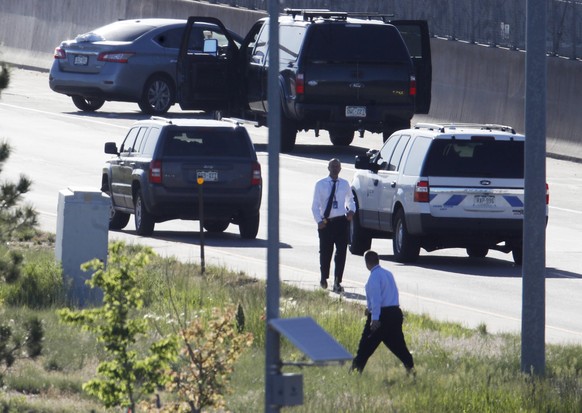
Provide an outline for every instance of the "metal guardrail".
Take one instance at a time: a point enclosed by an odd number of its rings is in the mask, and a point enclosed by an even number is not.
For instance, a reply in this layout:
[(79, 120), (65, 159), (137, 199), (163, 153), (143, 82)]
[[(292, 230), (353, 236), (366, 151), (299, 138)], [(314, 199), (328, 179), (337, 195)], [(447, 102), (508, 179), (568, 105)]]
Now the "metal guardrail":
[[(408, 0), (404, 1), (390, 0), (280, 0), (281, 8), (304, 8), (362, 12), (375, 12), (395, 15), (395, 19), (423, 19), (428, 20), (431, 36), (517, 50), (525, 50), (526, 0)], [(547, 0), (547, 20), (546, 48), (548, 55), (567, 57), (574, 60), (582, 58), (582, 0)], [(224, 4), (234, 7), (242, 7), (255, 10), (267, 10), (268, 0), (208, 0), (213, 4)]]

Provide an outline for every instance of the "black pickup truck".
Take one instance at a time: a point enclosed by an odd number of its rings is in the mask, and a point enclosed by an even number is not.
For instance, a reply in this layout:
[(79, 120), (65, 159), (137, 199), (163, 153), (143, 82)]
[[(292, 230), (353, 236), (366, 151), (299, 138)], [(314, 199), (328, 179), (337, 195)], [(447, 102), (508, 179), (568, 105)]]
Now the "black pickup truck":
[[(415, 113), (427, 113), (430, 107), (432, 74), (428, 22), (407, 20), (389, 21), (386, 16), (315, 10), (287, 9), (285, 15), (280, 16), (279, 77), (281, 104), (281, 152), (293, 151), (297, 132), (301, 130), (314, 130), (317, 137), (320, 130), (327, 130), (333, 145), (346, 146), (351, 144), (356, 130), (362, 137), (366, 131), (383, 134), (385, 140), (396, 130), (410, 127), (410, 120)], [(218, 49), (216, 39), (205, 39), (205, 53), (196, 53), (188, 48), (189, 30), (197, 22), (214, 23), (227, 31), (219, 20), (207, 17), (189, 17), (178, 59), (178, 85), (177, 100), (182, 109), (220, 110), (225, 114), (266, 124), (268, 111), (267, 86), (269, 39), (269, 20), (265, 17), (254, 24), (239, 49), (234, 41), (229, 41), (228, 46)]]

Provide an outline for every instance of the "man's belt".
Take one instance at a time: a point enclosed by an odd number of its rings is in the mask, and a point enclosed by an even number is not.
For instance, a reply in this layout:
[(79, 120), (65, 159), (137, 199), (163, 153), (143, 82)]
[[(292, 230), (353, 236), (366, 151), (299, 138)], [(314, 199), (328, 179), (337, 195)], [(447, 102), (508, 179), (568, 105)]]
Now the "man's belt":
[(346, 217), (345, 215), (341, 215), (343, 216), (339, 216), (330, 218), (324, 218), (323, 222), (326, 224), (331, 222), (336, 221), (343, 219), (347, 218)]

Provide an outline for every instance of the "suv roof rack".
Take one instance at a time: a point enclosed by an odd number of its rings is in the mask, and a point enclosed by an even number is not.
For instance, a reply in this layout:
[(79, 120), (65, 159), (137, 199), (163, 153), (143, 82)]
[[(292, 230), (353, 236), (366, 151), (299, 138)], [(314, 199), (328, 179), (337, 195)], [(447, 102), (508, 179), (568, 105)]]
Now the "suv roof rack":
[(514, 128), (510, 126), (497, 124), (464, 123), (445, 123), (441, 124), (433, 123), (417, 123), (414, 128), (417, 129), (421, 129), (440, 130), (443, 134), (446, 129), (456, 130), (458, 128), (471, 128), (483, 130), (508, 132), (512, 134), (517, 134)]
[(395, 15), (393, 14), (385, 14), (374, 12), (348, 12), (348, 16), (351, 17), (370, 20), (375, 20), (373, 19), (381, 20), (385, 23), (391, 21), (389, 20), (395, 17)]
[(284, 9), (284, 14), (291, 15), (294, 19), (298, 16), (303, 16), (303, 21), (311, 21), (316, 18), (326, 18), (330, 19), (333, 18), (341, 20), (346, 20), (348, 16), (348, 12), (343, 12), (331, 11), (328, 9), (299, 9), (288, 8)]
[(394, 17), (394, 14), (383, 14), (375, 12), (348, 12), (332, 11), (328, 9), (301, 9), (287, 8), (283, 11), (288, 15), (290, 15), (294, 18), (298, 16), (303, 16), (303, 21), (311, 21), (316, 18), (323, 18), (345, 20), (349, 17), (371, 20), (374, 19), (380, 19), (384, 22)]
[(164, 117), (158, 116), (152, 116), (151, 115), (150, 120), (154, 120), (163, 121), (169, 124), (172, 124), (172, 120)]

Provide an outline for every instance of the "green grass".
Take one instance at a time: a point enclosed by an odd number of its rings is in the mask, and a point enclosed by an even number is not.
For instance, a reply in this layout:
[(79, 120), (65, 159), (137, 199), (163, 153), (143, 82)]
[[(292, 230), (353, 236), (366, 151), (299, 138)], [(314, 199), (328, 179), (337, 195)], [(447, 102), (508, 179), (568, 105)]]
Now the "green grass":
[[(408, 345), (415, 358), (417, 378), (408, 377), (397, 359), (384, 347), (378, 348), (362, 375), (349, 374), (349, 365), (320, 367), (284, 365), (283, 372), (303, 375), (304, 399), (302, 406), (293, 407), (293, 412), (363, 412), (368, 413), (443, 412), (553, 412), (582, 413), (582, 347), (548, 345), (546, 349), (546, 376), (534, 377), (520, 373), (520, 339), (516, 335), (490, 335), (485, 324), (472, 331), (458, 324), (437, 322), (424, 315), (406, 313), (404, 329)], [(142, 277), (146, 307), (142, 315), (152, 322), (150, 331), (163, 334), (172, 331), (172, 320), (177, 312), (188, 317), (200, 310), (241, 304), (244, 310), (246, 329), (254, 334), (254, 346), (244, 352), (237, 363), (227, 398), (227, 409), (233, 412), (255, 412), (264, 410), (265, 284), (221, 267), (207, 267), (204, 277), (200, 275), (200, 266), (181, 263), (175, 260), (158, 258), (150, 264)], [(5, 385), (0, 392), (0, 412), (54, 413), (83, 412), (118, 412), (122, 410), (106, 410), (82, 391), (81, 385), (95, 374), (95, 368), (103, 356), (99, 346), (90, 334), (59, 323), (54, 311), (62, 305), (58, 293), (40, 306), (29, 305), (20, 297), (19, 305), (8, 305), (6, 297), (15, 292), (0, 285), (0, 321), (18, 325), (34, 314), (42, 319), (46, 332), (43, 355), (35, 361), (19, 360), (5, 374)], [(323, 291), (306, 291), (283, 284), (281, 291), (280, 317), (312, 317), (354, 355), (364, 321), (363, 306), (335, 296), (331, 297)], [(26, 254), (25, 274), (43, 279), (44, 290), (52, 291), (45, 278), (53, 279), (54, 264), (45, 254), (35, 250), (33, 254)], [(280, 359), (287, 363), (308, 362), (303, 354), (282, 338)]]

